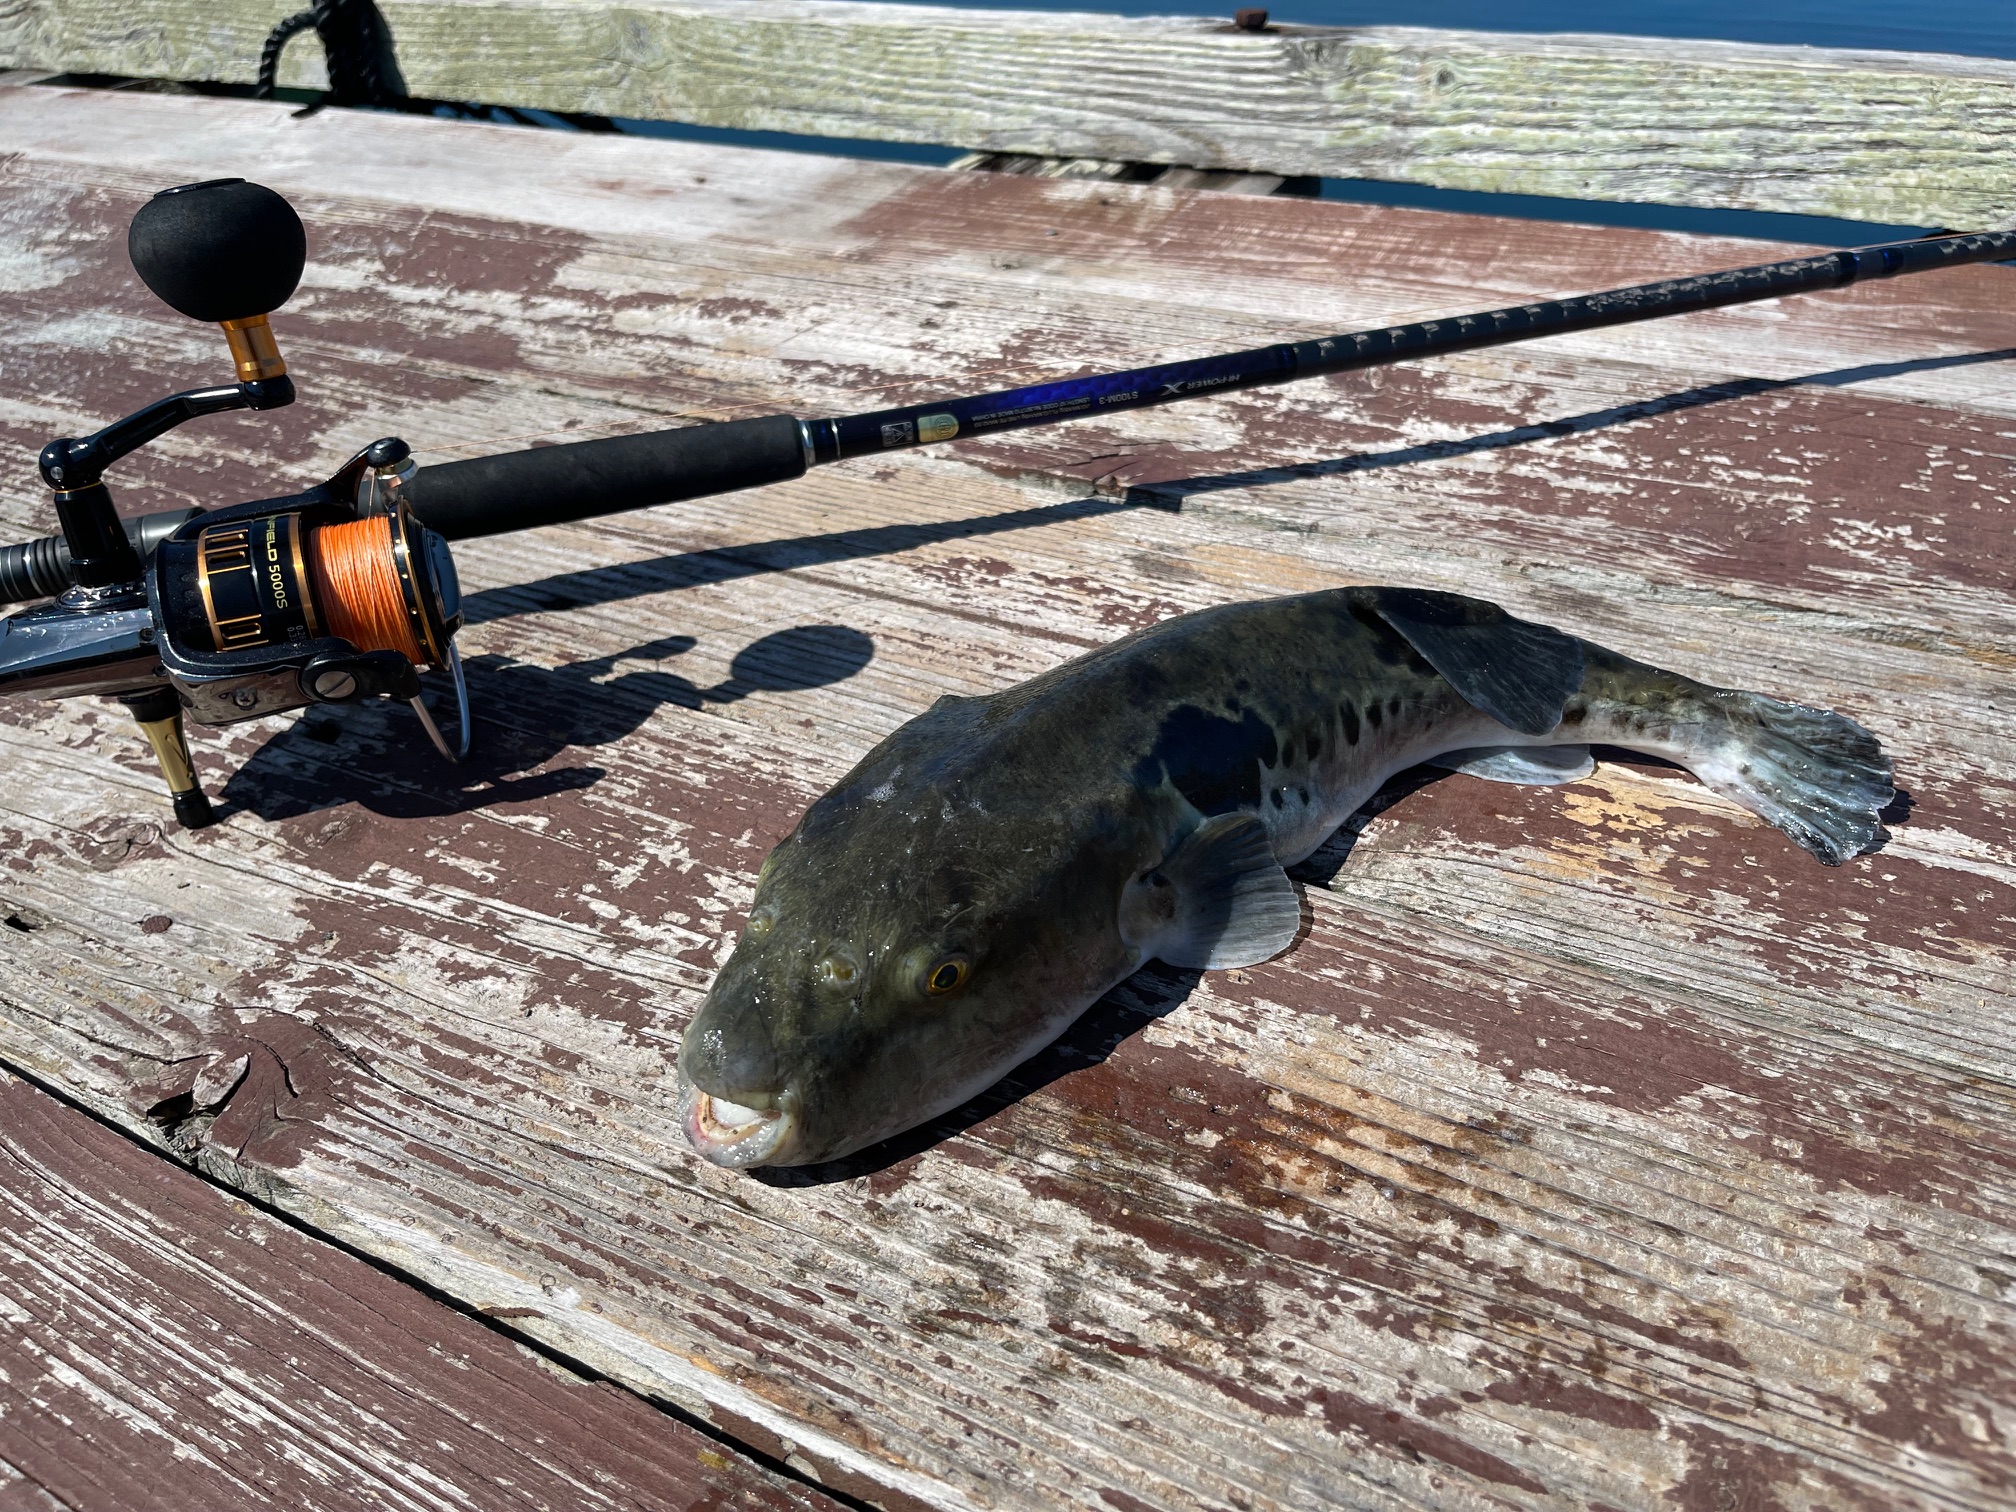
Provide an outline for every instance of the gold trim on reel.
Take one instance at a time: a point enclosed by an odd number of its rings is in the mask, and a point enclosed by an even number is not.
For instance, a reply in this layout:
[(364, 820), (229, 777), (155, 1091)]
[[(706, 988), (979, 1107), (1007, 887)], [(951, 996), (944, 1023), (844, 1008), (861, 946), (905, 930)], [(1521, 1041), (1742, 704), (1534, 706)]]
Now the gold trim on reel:
[(287, 365), (279, 350), (267, 315), (262, 314), (220, 322), (230, 348), (239, 383), (257, 382), (287, 375)]

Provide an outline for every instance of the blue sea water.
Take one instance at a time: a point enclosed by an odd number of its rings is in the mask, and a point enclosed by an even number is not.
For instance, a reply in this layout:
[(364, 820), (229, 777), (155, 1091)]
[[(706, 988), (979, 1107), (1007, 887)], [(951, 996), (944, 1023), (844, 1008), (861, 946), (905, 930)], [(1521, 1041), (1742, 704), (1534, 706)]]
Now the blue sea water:
[[(1530, 33), (1575, 32), (1710, 39), (1758, 43), (1950, 53), (2016, 58), (2016, 0), (1953, 0), (1949, 3), (1901, 3), (1897, 0), (1567, 0), (1524, 0), (1520, 3), (1473, 0), (1284, 0), (1268, 6), (1271, 21), (1293, 24), (1335, 26), (1388, 25)], [(1043, 4), (1040, 0), (955, 0), (972, 8), (1095, 11), (1131, 15), (1194, 14), (1203, 8), (1160, 0), (1094, 0), (1090, 3)]]
[[(1583, 32), (2016, 58), (2016, 0), (1949, 0), (1945, 3), (1900, 4), (1892, 0), (1523, 0), (1278, 0), (1267, 8), (1276, 23), (1331, 26), (1386, 25), (1532, 33)], [(1917, 235), (1937, 227), (1887, 225), (1810, 216), (1465, 192), (1355, 179), (1325, 179), (1320, 187), (1323, 198), (1470, 213), (1731, 235), (1846, 246)], [(617, 129), (638, 134), (942, 165), (961, 155), (957, 148), (709, 129), (661, 122), (619, 121)], [(1217, 12), (1156, 0), (1098, 0), (1044, 4), (1042, 0), (957, 0), (974, 8), (1092, 11), (1133, 15), (1214, 14), (1231, 17), (1232, 0)]]

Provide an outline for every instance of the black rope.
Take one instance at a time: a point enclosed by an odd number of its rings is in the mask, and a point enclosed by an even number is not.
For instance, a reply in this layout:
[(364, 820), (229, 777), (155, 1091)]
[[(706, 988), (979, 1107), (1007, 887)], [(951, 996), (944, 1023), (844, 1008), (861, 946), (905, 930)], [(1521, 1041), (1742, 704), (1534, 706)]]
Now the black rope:
[(280, 58), (289, 40), (312, 27), (324, 47), (331, 87), (323, 102), (344, 105), (371, 105), (387, 103), (401, 92), (388, 88), (384, 65), (389, 51), (389, 37), (382, 18), (371, 0), (315, 0), (310, 8), (285, 18), (272, 29), (262, 46), (254, 98), (270, 99), (274, 95)]
[(315, 23), (314, 11), (300, 12), (281, 21), (266, 38), (262, 47), (254, 93), (254, 98), (271, 99), (275, 91), (277, 70), (282, 51), (289, 40)]

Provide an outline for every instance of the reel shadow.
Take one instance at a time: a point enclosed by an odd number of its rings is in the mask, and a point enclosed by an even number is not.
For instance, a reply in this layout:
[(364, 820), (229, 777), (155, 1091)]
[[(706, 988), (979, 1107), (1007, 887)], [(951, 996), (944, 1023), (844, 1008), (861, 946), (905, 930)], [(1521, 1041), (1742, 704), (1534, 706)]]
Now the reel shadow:
[(692, 650), (698, 642), (686, 635), (664, 637), (611, 655), (545, 668), (490, 654), (463, 663), (477, 732), (468, 758), (450, 766), (431, 749), (410, 708), (379, 702), (342, 709), (312, 708), (266, 743), (222, 786), (220, 814), (246, 810), (269, 822), (351, 803), (392, 818), (440, 817), (503, 803), (525, 802), (590, 786), (605, 773), (592, 765), (537, 771), (567, 749), (606, 746), (634, 732), (661, 708), (730, 704), (758, 692), (793, 693), (833, 684), (854, 676), (873, 659), (873, 640), (865, 633), (842, 625), (809, 625), (765, 635), (736, 654), (726, 680), (709, 687), (657, 667), (618, 672), (624, 662), (661, 663)]

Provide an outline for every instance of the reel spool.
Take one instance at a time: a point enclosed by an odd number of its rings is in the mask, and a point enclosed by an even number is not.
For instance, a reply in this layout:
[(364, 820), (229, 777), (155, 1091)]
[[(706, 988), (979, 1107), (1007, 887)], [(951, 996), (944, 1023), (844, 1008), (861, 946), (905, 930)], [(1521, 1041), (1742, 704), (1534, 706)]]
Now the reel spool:
[[(231, 520), (198, 519), (156, 548), (155, 584), (164, 632), (164, 661), (186, 687), (203, 689), (196, 717), (210, 724), (257, 716), (305, 702), (349, 702), (375, 691), (406, 696), (434, 747), (453, 762), (469, 751), (470, 721), (466, 685), (453, 637), (460, 624), (460, 588), (451, 554), (441, 537), (424, 529), (402, 497), (389, 510), (318, 522), (319, 510), (290, 510)], [(414, 669), (445, 668), (454, 680), (457, 736), (450, 742), (420, 695), (388, 657)]]
[[(433, 746), (451, 762), (466, 756), (471, 732), (466, 685), (453, 638), (461, 623), (460, 586), (448, 544), (414, 516), (404, 491), (414, 472), (405, 443), (389, 437), (370, 447), (323, 487), (291, 500), (264, 501), (193, 518), (162, 542), (155, 553), (149, 589), (161, 629), (160, 657), (193, 717), (205, 723), (229, 723), (311, 703), (348, 703), (367, 696), (397, 696), (411, 704)], [(456, 700), (455, 739), (445, 735), (421, 696), (418, 672), (443, 668), (452, 676)]]

